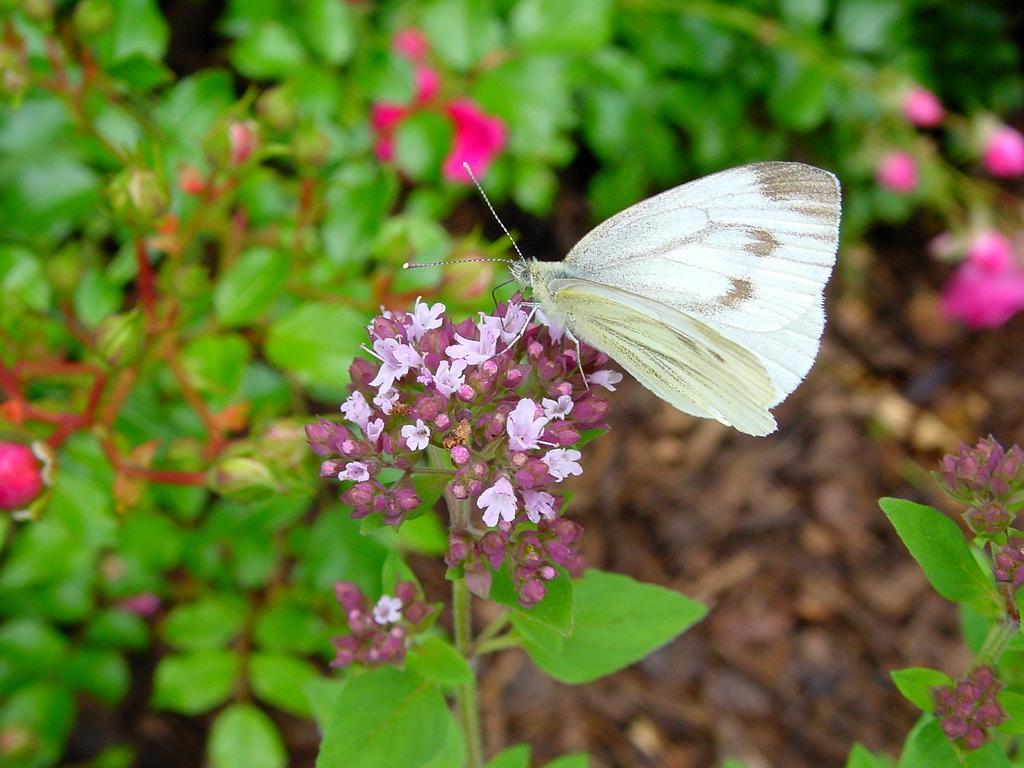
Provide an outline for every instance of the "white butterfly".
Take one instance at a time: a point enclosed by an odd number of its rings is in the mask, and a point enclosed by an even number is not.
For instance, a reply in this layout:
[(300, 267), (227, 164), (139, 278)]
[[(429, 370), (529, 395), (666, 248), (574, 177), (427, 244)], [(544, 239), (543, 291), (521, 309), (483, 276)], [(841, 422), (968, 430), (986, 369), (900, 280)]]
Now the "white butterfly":
[(715, 419), (750, 435), (767, 435), (778, 426), (769, 409), (781, 402), (797, 387), (815, 360), (824, 324), (823, 290), (835, 262), (841, 205), (839, 181), (829, 172), (800, 163), (766, 162), (731, 169), (685, 184), (634, 205), (603, 222), (580, 241), (560, 263), (524, 259), (511, 265), (515, 277), (533, 292), (534, 300), (547, 317), (565, 326), (574, 337), (610, 355), (651, 391), (685, 413)]

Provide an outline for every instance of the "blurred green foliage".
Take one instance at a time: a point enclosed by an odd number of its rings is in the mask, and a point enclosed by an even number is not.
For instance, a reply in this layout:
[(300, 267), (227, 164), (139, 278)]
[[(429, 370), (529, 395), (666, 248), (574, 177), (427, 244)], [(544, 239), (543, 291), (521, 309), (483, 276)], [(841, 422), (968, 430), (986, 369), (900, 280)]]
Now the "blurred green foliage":
[[(458, 220), (472, 189), (443, 175), (454, 131), (442, 108), (417, 110), (398, 125), (392, 163), (375, 155), (374, 103), (408, 105), (415, 95), (415, 65), (392, 48), (399, 29), (422, 29), (443, 100), (467, 98), (504, 123), (508, 141), (483, 179), (491, 198), (536, 217), (551, 216), (561, 197), (583, 187), (593, 220), (686, 179), (746, 161), (789, 157), (835, 169), (847, 188), (846, 236), (859, 238), (873, 222), (907, 216), (913, 204), (873, 185), (874, 160), (883, 147), (920, 141), (899, 114), (893, 95), (910, 82), (925, 82), (960, 112), (1008, 112), (1024, 105), (1020, 63), (998, 4), (905, 0), (672, 1), (440, 0), (371, 4), (318, 0), (230, 0), (211, 37), (171, 25), (154, 0), (5, 1), (0, 62), (0, 364), (4, 397), (0, 438), (48, 441), (58, 452), (53, 484), (30, 510), (35, 521), (0, 524), (0, 762), (15, 768), (42, 768), (70, 759), (96, 767), (130, 765), (133, 746), (111, 743), (95, 754), (62, 756), (80, 705), (118, 707), (136, 687), (154, 709), (212, 718), (207, 754), (216, 768), (279, 768), (289, 760), (273, 711), (310, 719), (341, 696), (363, 705), (374, 686), (393, 692), (389, 707), (415, 707), (423, 728), (406, 733), (410, 754), (433, 750), (436, 766), (458, 764), (461, 746), (436, 688), (384, 669), (337, 689), (322, 677), (341, 618), (330, 591), (335, 580), (351, 579), (372, 595), (396, 568), (388, 552), (443, 553), (444, 529), (432, 512), (395, 532), (363, 536), (342, 505), (316, 498), (316, 470), (300, 430), (310, 411), (340, 400), (368, 319), (381, 304), (404, 308), (416, 295), (437, 296), (465, 312), (489, 302), (492, 265), (401, 271), (401, 263), (503, 255), (506, 247), (444, 226)], [(566, 666), (555, 616), (515, 616), (545, 667), (561, 679), (590, 679), (636, 656), (627, 653), (594, 669)], [(419, 674), (450, 682), (462, 672), (445, 650), (417, 656)], [(935, 161), (931, 201), (948, 210), (947, 167)], [(327, 754), (362, 734), (356, 721), (333, 731)], [(133, 681), (133, 659), (155, 657), (152, 680)], [(363, 713), (379, 723), (394, 712)]]

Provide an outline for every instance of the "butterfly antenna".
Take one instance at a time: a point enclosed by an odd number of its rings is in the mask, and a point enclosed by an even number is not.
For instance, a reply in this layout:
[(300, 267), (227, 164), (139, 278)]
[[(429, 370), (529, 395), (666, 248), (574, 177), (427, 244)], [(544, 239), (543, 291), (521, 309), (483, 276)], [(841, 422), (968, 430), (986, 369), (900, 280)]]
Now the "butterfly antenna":
[(469, 166), (468, 162), (463, 162), (463, 168), (469, 176), (480, 193), (491, 213), (509, 239), (520, 260), (525, 261), (525, 257), (519, 248), (513, 237), (496, 212), (494, 208), (480, 183)]
[(460, 259), (454, 260), (420, 263), (405, 262), (401, 265), (403, 269), (411, 269), (425, 267), (446, 266), (454, 264), (470, 263), (493, 262), (512, 264), (517, 262), (510, 259), (481, 257), (481, 258)]

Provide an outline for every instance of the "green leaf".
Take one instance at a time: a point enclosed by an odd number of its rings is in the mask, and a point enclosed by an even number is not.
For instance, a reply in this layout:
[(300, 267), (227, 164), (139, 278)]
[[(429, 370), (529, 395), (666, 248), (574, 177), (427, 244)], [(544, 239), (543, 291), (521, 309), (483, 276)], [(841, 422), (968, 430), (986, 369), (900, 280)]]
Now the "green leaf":
[(791, 22), (817, 27), (824, 21), (828, 13), (829, 7), (829, 0), (781, 0), (780, 4), (783, 18)]
[(448, 543), (447, 533), (440, 518), (432, 509), (418, 517), (404, 520), (399, 528), (397, 537), (401, 547), (423, 555), (442, 555), (447, 551)]
[(319, 59), (334, 65), (342, 64), (350, 58), (355, 50), (356, 36), (353, 14), (346, 3), (340, 3), (333, 0), (306, 0), (300, 6), (302, 10), (299, 22), (302, 35), (308, 47)]
[(61, 669), (62, 678), (71, 689), (88, 691), (109, 704), (114, 704), (121, 700), (127, 691), (131, 681), (128, 667), (123, 657), (115, 650), (107, 650), (83, 648), (75, 653)]
[(325, 621), (309, 607), (290, 603), (283, 603), (267, 609), (259, 615), (254, 628), (255, 643), (264, 650), (312, 654), (330, 651), (331, 647), (329, 639), (331, 632)]
[(306, 52), (293, 31), (279, 21), (268, 21), (258, 25), (234, 44), (230, 54), (231, 61), (242, 74), (254, 79), (282, 79), (297, 71), (307, 60)]
[(98, 614), (92, 621), (85, 634), (84, 639), (93, 645), (136, 650), (146, 648), (149, 642), (149, 630), (145, 620), (136, 614), (118, 609), (109, 609)]
[(105, 318), (114, 313), (120, 308), (122, 301), (122, 290), (103, 272), (95, 267), (85, 272), (75, 288), (73, 303), (76, 315), (87, 328), (94, 328)]
[(588, 53), (596, 50), (607, 43), (611, 37), (613, 4), (611, 0), (576, 0), (569, 4), (562, 0), (519, 0), (512, 13), (511, 24), (514, 38), (531, 52), (574, 53)]
[(468, 70), (487, 52), (497, 47), (500, 41), (500, 28), (497, 20), (493, 15), (492, 4), (483, 0), (433, 0), (423, 8), (421, 16), (422, 27), (432, 44), (432, 50), (437, 56), (457, 70)]
[(47, 682), (37, 682), (20, 689), (0, 703), (0, 731), (16, 728), (28, 730), (38, 740), (33, 749), (33, 761), (29, 763), (14, 763), (19, 768), (24, 764), (33, 768), (56, 765), (64, 749), (64, 742), (70, 731), (74, 719), (75, 705), (72, 694), (65, 688)]
[(174, 75), (162, 62), (142, 54), (136, 53), (122, 59), (107, 69), (107, 74), (135, 90), (144, 92), (169, 82), (173, 79)]
[(322, 733), (333, 717), (337, 700), (348, 681), (342, 679), (318, 677), (305, 683), (304, 691), (313, 716)]
[(399, 168), (414, 181), (431, 180), (439, 179), (442, 162), (450, 150), (453, 133), (451, 122), (444, 116), (436, 112), (420, 111), (401, 121), (395, 131), (395, 159)]
[(809, 131), (821, 124), (827, 115), (830, 77), (821, 66), (802, 62), (789, 57), (780, 57), (780, 62), (777, 68), (777, 76), (768, 99), (769, 111), (779, 124), (801, 131)]
[(908, 735), (897, 768), (961, 768), (961, 764), (955, 753), (949, 740), (942, 730), (938, 720), (926, 714), (917, 722)]
[(416, 768), (433, 759), (445, 745), (448, 709), (436, 685), (414, 675), (387, 666), (350, 678), (336, 699), (334, 711), (326, 727), (317, 762), (317, 768), (332, 768), (343, 765), (347, 768), (379, 768), (383, 766), (404, 766)]
[(235, 704), (221, 712), (212, 725), (209, 743), (209, 753), (213, 768), (284, 768), (287, 763), (287, 756), (282, 738), (274, 724), (266, 714), (254, 706), (245, 704)]
[(199, 714), (207, 711), (221, 703), (229, 696), (234, 685), (239, 665), (238, 657), (231, 651), (199, 651), (194, 653), (165, 656), (157, 666), (154, 677), (153, 706), (158, 709), (169, 709), (185, 714)]
[(990, 574), (984, 572), (973, 555), (957, 525), (947, 517), (931, 507), (896, 498), (883, 498), (878, 503), (936, 591), (950, 601), (968, 603), (988, 616), (1001, 611), (1001, 601)]
[(0, 244), (0, 294), (7, 305), (11, 306), (15, 302), (19, 302), (41, 313), (49, 307), (51, 299), (51, 288), (44, 275), (40, 261), (33, 252), (19, 245), (11, 244)]
[(328, 190), (325, 202), (326, 215), (322, 228), (322, 235), (327, 258), (333, 263), (340, 266), (352, 266), (361, 264), (367, 259), (371, 246), (381, 227), (385, 216), (392, 206), (397, 193), (397, 185), (391, 177), (372, 174), (369, 178), (343, 179), (332, 184)]
[(906, 668), (908, 669), (890, 671), (890, 676), (897, 688), (903, 696), (920, 709), (926, 712), (933, 712), (934, 704), (931, 694), (932, 689), (941, 686), (947, 687), (952, 685), (953, 681), (943, 672), (926, 668)]
[(35, 678), (46, 676), (50, 671), (61, 667), (69, 654), (68, 642), (64, 636), (46, 623), (25, 617), (19, 617), (0, 625), (0, 695), (12, 692), (22, 684)]
[(289, 256), (284, 252), (265, 247), (248, 249), (221, 277), (215, 289), (214, 304), (219, 318), (225, 326), (237, 326), (244, 325), (258, 318), (273, 302), (283, 289), (289, 270)]
[(317, 669), (307, 661), (285, 654), (257, 652), (249, 657), (249, 677), (255, 695), (263, 701), (292, 714), (302, 717), (310, 717), (311, 710), (304, 691), (307, 683), (318, 677)]
[(531, 752), (530, 746), (525, 744), (519, 744), (505, 749), (496, 755), (487, 763), (485, 768), (529, 768)]
[(444, 745), (439, 753), (431, 760), (424, 764), (421, 768), (460, 768), (465, 765), (465, 751), (464, 742), (460, 728), (454, 717), (448, 714)]
[(545, 768), (588, 768), (589, 764), (589, 756), (585, 753), (575, 753), (559, 757), (546, 764)]
[(588, 682), (628, 666), (673, 639), (706, 614), (706, 607), (672, 590), (636, 581), (628, 577), (591, 569), (575, 585), (575, 621), (572, 634), (564, 638), (555, 630), (531, 621), (525, 613), (513, 612), (512, 623), (523, 636), (523, 646), (537, 665), (552, 677), (567, 683)]
[(979, 748), (967, 753), (963, 761), (964, 768), (1014, 768), (1006, 754), (1002, 745), (997, 743), (989, 743)]
[(188, 344), (181, 354), (181, 362), (192, 385), (202, 393), (225, 399), (237, 392), (241, 384), (243, 374), (251, 353), (248, 342), (241, 336), (234, 334), (222, 334), (201, 337)]
[(1019, 735), (1024, 733), (1024, 694), (1008, 690), (1003, 690), (998, 695), (998, 699), (1006, 714), (1008, 719), (996, 728), (999, 732)]
[(540, 602), (531, 608), (525, 609), (519, 604), (518, 595), (507, 567), (503, 566), (493, 576), (490, 599), (508, 607), (528, 621), (553, 629), (564, 635), (569, 635), (573, 630), (574, 593), (572, 580), (564, 570), (560, 570), (555, 579), (544, 583), (548, 592)]
[(442, 685), (450, 686), (465, 685), (473, 682), (473, 673), (465, 658), (449, 643), (437, 637), (432, 637), (412, 648), (408, 654), (407, 665), (408, 669), (426, 679), (432, 680)]
[(408, 581), (418, 585), (419, 581), (410, 567), (396, 550), (391, 549), (384, 560), (381, 577), (381, 593), (388, 595), (394, 595), (397, 584), (404, 581)]
[(245, 601), (237, 596), (215, 594), (190, 603), (177, 606), (167, 616), (160, 628), (162, 638), (171, 645), (182, 650), (196, 650), (217, 649), (227, 644), (240, 633), (244, 625), (248, 609)]
[(315, 303), (309, 303), (300, 306), (272, 323), (265, 345), (266, 354), (273, 363), (295, 375), (304, 383), (321, 387), (331, 392), (340, 393), (349, 380), (348, 370), (360, 342), (364, 340), (366, 319), (361, 313), (349, 307)]
[(111, 0), (113, 21), (110, 27), (91, 41), (91, 47), (102, 64), (111, 65), (138, 54), (154, 60), (162, 59), (166, 53), (170, 34), (168, 25), (155, 0)]
[(872, 754), (869, 750), (859, 743), (855, 743), (846, 762), (845, 768), (887, 768), (888, 762), (884, 762), (879, 758)]
[(861, 52), (880, 52), (890, 48), (893, 41), (893, 32), (904, 10), (903, 5), (885, 0), (840, 0), (836, 9), (834, 25), (836, 37), (851, 50)]

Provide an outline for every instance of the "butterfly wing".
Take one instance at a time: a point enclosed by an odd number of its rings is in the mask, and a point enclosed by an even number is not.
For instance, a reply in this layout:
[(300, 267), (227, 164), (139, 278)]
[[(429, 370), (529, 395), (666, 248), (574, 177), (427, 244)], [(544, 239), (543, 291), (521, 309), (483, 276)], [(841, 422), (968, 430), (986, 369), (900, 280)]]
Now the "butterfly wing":
[(728, 328), (757, 332), (772, 331), (799, 321), (802, 330), (812, 330), (813, 308), (821, 304), (823, 288), (831, 273), (837, 251), (841, 193), (835, 175), (801, 163), (766, 162), (726, 170), (667, 191), (628, 208), (599, 225), (574, 247), (563, 262), (577, 275), (667, 304), (724, 332)]
[(773, 385), (762, 363), (750, 352), (698, 320), (663, 304), (609, 286), (579, 278), (558, 278), (547, 282), (555, 315), (564, 318), (572, 331), (582, 340), (614, 358), (642, 384), (678, 409), (696, 416), (713, 418), (751, 435), (765, 435), (775, 430), (776, 424), (768, 408), (773, 396)]
[(755, 354), (766, 370), (775, 388), (770, 406), (782, 401), (801, 381), (815, 360), (824, 323), (823, 290), (836, 259), (841, 192), (836, 178), (824, 170), (798, 163), (768, 162), (734, 168), (686, 184), (641, 202), (607, 220), (582, 239), (564, 261), (566, 269), (579, 276), (679, 310)]

